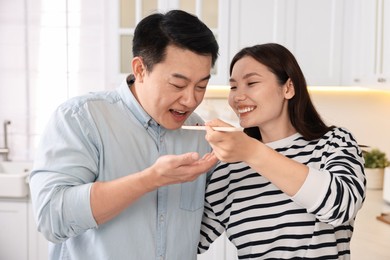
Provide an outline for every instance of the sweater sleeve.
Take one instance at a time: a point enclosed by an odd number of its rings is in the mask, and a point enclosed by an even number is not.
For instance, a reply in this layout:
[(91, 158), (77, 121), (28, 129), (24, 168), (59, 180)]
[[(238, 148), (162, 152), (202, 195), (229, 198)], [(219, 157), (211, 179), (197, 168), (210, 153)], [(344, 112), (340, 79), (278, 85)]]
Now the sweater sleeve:
[(201, 228), (200, 235), (200, 240), (198, 246), (198, 254), (200, 254), (206, 252), (209, 248), (212, 243), (225, 231), (225, 228), (219, 221), (208, 201), (206, 196), (204, 211)]
[(364, 163), (361, 150), (351, 134), (346, 129), (338, 129), (332, 138), (329, 147), (324, 150), (324, 165), (319, 169), (311, 168), (309, 162), (309, 173), (302, 187), (292, 198), (298, 204), (307, 209), (308, 212), (315, 214), (318, 220), (332, 225), (337, 226), (350, 221), (354, 219), (358, 211), (362, 206), (365, 196), (365, 184)]

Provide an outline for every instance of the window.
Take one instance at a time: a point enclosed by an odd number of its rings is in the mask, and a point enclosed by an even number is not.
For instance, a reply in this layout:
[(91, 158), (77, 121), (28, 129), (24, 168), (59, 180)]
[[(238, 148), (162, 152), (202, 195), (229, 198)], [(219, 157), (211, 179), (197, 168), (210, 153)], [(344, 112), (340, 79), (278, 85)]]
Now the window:
[[(132, 41), (135, 27), (140, 20), (146, 16), (157, 11), (164, 12), (171, 9), (181, 9), (196, 15), (212, 30), (216, 37), (218, 42), (227, 42), (228, 37), (227, 32), (227, 28), (222, 26), (228, 24), (224, 20), (228, 13), (226, 8), (228, 7), (228, 1), (210, 0), (138, 0), (118, 0), (116, 6), (110, 6), (109, 16), (109, 34), (108, 39), (110, 42), (107, 46), (109, 55), (109, 59), (107, 67), (107, 77), (109, 84), (118, 85), (131, 71), (130, 63), (132, 58)], [(216, 64), (212, 71), (212, 76), (210, 83), (215, 84), (227, 82), (227, 43), (224, 48), (220, 45), (220, 54)]]

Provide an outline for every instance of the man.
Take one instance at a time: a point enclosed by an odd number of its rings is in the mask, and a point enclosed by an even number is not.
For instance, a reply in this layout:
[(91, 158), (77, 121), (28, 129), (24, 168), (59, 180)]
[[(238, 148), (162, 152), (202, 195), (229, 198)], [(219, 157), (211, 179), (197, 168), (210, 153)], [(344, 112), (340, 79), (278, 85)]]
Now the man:
[(72, 99), (59, 107), (49, 122), (41, 142), (30, 178), (32, 200), (39, 231), (50, 241), (50, 259), (137, 259), (196, 259), (196, 252), (203, 209), (206, 174), (217, 161), (204, 137), (205, 133), (201, 131), (191, 131), (180, 129), (183, 124), (190, 125), (202, 124), (200, 117), (192, 113), (203, 99), (210, 75), (210, 71), (218, 56), (218, 45), (212, 32), (198, 18), (183, 11), (174, 10), (164, 14), (153, 14), (143, 19), (136, 27), (133, 43), (132, 75), (116, 90), (97, 93)]

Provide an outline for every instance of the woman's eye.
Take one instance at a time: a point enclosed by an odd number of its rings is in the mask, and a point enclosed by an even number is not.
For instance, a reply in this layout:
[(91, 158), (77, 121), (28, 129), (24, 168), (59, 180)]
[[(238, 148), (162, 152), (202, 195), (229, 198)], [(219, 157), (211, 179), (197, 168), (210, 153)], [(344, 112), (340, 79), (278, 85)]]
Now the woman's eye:
[(235, 86), (230, 86), (230, 90), (234, 90), (238, 87)]
[(248, 85), (251, 86), (257, 84), (259, 82), (249, 82)]

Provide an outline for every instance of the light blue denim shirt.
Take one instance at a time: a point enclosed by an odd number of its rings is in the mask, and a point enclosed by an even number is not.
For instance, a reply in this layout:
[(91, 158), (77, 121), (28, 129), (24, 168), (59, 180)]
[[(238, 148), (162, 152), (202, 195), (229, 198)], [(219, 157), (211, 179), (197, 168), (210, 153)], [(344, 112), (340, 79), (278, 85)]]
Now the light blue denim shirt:
[[(197, 246), (200, 234), (200, 227), (203, 210), (206, 174), (192, 182), (167, 186), (146, 194), (111, 221), (98, 226), (93, 217), (90, 205), (90, 188), (94, 181), (107, 181), (138, 172), (152, 165), (160, 155), (171, 154), (179, 154), (196, 151), (202, 156), (211, 150), (205, 139), (205, 131), (167, 130), (157, 124), (140, 106), (124, 81), (118, 89), (111, 91), (105, 91), (71, 99), (58, 108), (50, 120), (41, 140), (30, 178), (31, 197), (39, 231), (50, 241), (50, 259), (68, 259), (87, 260), (110, 259), (115, 260), (128, 259), (141, 260), (158, 259), (181, 260), (196, 259)], [(203, 122), (198, 115), (192, 114), (185, 124), (192, 125)]]

